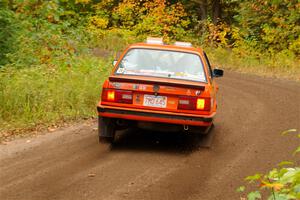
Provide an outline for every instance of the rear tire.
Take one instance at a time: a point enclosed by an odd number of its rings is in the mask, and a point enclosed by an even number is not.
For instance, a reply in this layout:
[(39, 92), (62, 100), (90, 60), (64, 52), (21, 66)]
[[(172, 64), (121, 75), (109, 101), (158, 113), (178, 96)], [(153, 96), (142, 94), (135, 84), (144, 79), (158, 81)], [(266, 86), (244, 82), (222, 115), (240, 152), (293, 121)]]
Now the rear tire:
[(101, 117), (100, 116), (98, 120), (98, 124), (99, 142), (101, 143), (112, 144), (114, 141), (116, 129), (116, 124), (114, 120), (110, 118)]

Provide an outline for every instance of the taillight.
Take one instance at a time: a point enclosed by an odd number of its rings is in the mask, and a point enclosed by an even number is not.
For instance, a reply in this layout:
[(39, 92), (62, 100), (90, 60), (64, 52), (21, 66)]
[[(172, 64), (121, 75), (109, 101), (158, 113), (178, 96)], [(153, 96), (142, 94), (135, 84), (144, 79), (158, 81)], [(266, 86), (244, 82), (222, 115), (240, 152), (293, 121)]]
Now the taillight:
[(114, 101), (115, 99), (115, 91), (111, 90), (113, 91), (107, 91), (107, 100), (110, 101)]
[(132, 91), (121, 90), (105, 89), (104, 89), (102, 93), (102, 101), (104, 101), (120, 103), (132, 104), (133, 98)]
[(119, 103), (121, 103), (132, 104), (133, 100), (133, 98), (132, 91), (117, 90), (115, 91), (116, 97), (115, 101)]
[(183, 97), (179, 97), (178, 105), (178, 109), (185, 110), (195, 110), (196, 108), (196, 102), (197, 98), (196, 97), (182, 96)]
[(197, 101), (196, 106), (197, 110), (203, 110), (205, 107), (205, 99), (202, 99), (198, 98)]
[(183, 110), (197, 110), (210, 111), (211, 103), (210, 98), (201, 98), (186, 96), (180, 96), (178, 102), (178, 109)]

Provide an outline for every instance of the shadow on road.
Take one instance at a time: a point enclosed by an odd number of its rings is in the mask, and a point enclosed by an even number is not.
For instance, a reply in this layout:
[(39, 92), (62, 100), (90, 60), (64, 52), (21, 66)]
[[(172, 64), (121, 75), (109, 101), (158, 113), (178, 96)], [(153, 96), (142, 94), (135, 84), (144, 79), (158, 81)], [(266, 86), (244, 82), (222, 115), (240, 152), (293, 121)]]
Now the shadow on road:
[(162, 151), (170, 153), (175, 153), (188, 154), (193, 152), (201, 148), (210, 148), (211, 146), (215, 131), (211, 130), (209, 134), (205, 135), (189, 134), (182, 132), (172, 132), (174, 133), (139, 130), (132, 130), (120, 131), (118, 132), (114, 143), (111, 147), (111, 151), (122, 151), (126, 150), (133, 151)]

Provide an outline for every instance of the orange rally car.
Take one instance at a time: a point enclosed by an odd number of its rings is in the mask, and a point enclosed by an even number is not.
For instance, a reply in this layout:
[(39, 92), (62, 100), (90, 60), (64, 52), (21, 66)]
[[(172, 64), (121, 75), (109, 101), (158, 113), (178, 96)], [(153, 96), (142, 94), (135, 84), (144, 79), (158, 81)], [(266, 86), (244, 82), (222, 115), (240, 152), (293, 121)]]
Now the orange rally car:
[(195, 133), (207, 133), (210, 128), (213, 124), (213, 117), (215, 116), (217, 107), (216, 94), (218, 87), (213, 78), (223, 76), (223, 71), (219, 69), (212, 70), (208, 59), (204, 51), (198, 48), (194, 48), (190, 43), (181, 42), (177, 42), (173, 45), (165, 45), (161, 38), (148, 38), (147, 42), (130, 45), (123, 53), (118, 61), (114, 61), (114, 67), (112, 73), (103, 85), (102, 96), (97, 108), (99, 117), (99, 141), (104, 142), (113, 142), (116, 130), (127, 128), (133, 126), (146, 129), (154, 129), (172, 131), (185, 131)]

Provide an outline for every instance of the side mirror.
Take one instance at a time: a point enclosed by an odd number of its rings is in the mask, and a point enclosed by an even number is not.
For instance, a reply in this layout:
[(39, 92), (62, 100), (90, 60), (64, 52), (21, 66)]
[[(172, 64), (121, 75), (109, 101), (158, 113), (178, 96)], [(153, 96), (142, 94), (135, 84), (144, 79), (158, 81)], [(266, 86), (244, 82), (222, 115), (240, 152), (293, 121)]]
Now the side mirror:
[(117, 60), (114, 60), (113, 62), (113, 66), (115, 66), (117, 64)]
[(224, 73), (224, 71), (220, 69), (214, 69), (213, 72), (213, 77), (222, 77)]

